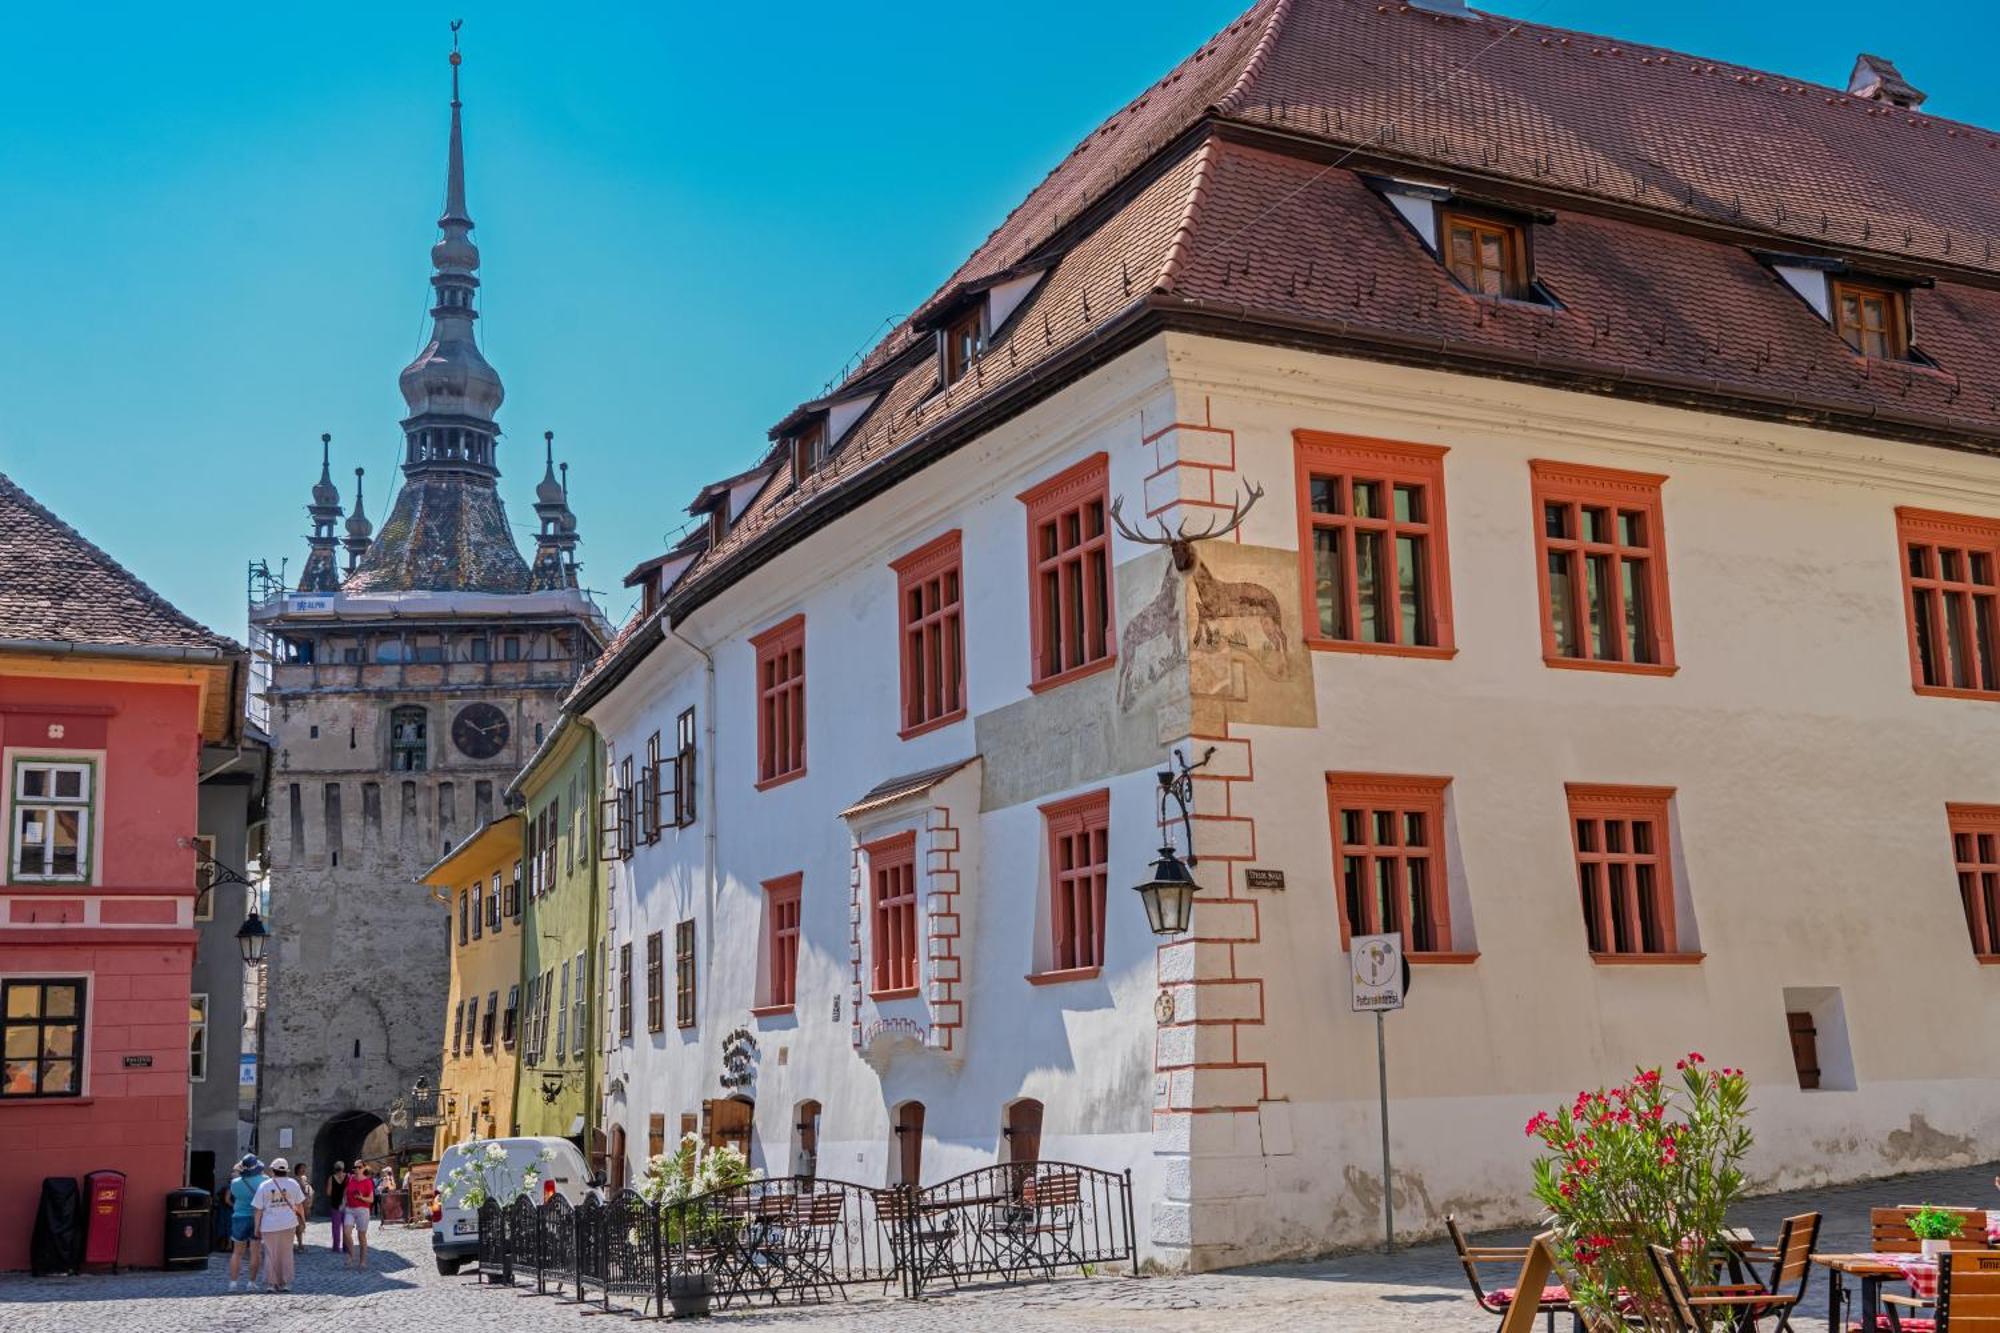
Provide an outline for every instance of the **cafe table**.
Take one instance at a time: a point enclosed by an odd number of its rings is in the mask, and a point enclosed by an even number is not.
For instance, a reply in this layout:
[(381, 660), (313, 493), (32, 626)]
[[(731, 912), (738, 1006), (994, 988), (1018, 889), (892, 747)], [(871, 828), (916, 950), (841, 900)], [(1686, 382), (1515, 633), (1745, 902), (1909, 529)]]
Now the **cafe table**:
[(1854, 1278), (1860, 1286), (1860, 1310), (1857, 1324), (1864, 1333), (1875, 1333), (1881, 1311), (1881, 1284), (1906, 1279), (1908, 1268), (1923, 1268), (1926, 1262), (1914, 1254), (1854, 1253), (1813, 1253), (1810, 1261), (1828, 1269), (1828, 1326), (1831, 1333), (1843, 1333), (1842, 1313), (1846, 1279)]

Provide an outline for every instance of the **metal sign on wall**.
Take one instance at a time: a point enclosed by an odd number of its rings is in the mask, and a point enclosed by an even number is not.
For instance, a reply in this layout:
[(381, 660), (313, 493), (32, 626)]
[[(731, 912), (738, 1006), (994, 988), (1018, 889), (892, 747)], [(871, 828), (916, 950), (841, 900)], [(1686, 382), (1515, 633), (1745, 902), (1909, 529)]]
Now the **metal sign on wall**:
[(1400, 934), (1356, 935), (1351, 939), (1352, 1009), (1356, 1012), (1380, 1012), (1400, 1010), (1404, 1006), (1408, 975)]

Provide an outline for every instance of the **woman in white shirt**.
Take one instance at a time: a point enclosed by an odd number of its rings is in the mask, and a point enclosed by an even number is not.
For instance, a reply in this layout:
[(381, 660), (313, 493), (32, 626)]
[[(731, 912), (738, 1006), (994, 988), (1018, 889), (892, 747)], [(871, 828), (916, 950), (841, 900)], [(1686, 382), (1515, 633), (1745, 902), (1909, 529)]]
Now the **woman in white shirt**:
[(253, 1204), (265, 1256), (265, 1281), (268, 1290), (282, 1292), (289, 1290), (295, 1271), (294, 1233), (303, 1226), (305, 1214), (305, 1192), (299, 1182), (290, 1175), (287, 1161), (279, 1157), (270, 1163), (271, 1177), (258, 1188)]

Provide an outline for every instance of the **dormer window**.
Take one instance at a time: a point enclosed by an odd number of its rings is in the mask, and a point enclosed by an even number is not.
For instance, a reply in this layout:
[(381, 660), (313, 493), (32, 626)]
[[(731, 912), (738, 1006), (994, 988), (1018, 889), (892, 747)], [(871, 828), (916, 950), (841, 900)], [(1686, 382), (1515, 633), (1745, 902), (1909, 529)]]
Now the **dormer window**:
[(975, 364), (985, 347), (983, 302), (976, 302), (968, 310), (951, 320), (942, 331), (943, 349), (944, 381), (947, 386), (957, 383)]
[(727, 500), (726, 497), (708, 512), (708, 542), (710, 550), (717, 549), (727, 535), (728, 527)]
[(800, 484), (818, 468), (823, 456), (826, 430), (825, 422), (823, 418), (803, 426), (790, 439), (791, 467), (794, 486)]
[(1834, 279), (1831, 283), (1833, 321), (1838, 332), (1851, 348), (1865, 357), (1894, 360), (1909, 359), (1907, 314), (1904, 293), (1891, 287)]
[(1516, 299), (1531, 299), (1525, 259), (1525, 248), (1519, 226), (1510, 223), (1448, 210), (1440, 210), (1441, 256), (1452, 275), (1470, 291), (1478, 295)]

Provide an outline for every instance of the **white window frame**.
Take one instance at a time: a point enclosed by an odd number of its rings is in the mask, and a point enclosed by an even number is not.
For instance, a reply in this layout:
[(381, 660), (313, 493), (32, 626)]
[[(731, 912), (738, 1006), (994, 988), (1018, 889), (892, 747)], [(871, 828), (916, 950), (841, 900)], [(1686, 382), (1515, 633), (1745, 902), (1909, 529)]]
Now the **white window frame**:
[[(190, 1039), (189, 1082), (194, 1083), (206, 1083), (209, 1058), (209, 994), (200, 992), (190, 992)], [(195, 1071), (195, 1054), (198, 1047), (200, 1057), (200, 1072)], [(200, 1019), (194, 1017), (194, 1010), (200, 1010)]]
[(578, 951), (575, 957), (576, 986), (572, 1008), (572, 1049), (580, 1061), (586, 1048), (587, 983), (588, 951), (584, 949)]
[[(19, 883), (95, 884), (97, 872), (95, 851), (99, 841), (101, 814), (97, 796), (101, 789), (102, 752), (9, 752), (7, 753), (6, 818), (9, 882)], [(20, 837), (19, 814), (23, 806), (52, 810), (82, 810), (83, 816), (79, 824), (77, 873), (65, 875), (24, 874), (22, 868), (25, 845)], [(46, 769), (52, 772), (71, 770), (84, 774), (83, 799), (28, 798), (23, 791), (28, 770)], [(49, 841), (45, 835), (42, 845), (45, 859)], [(53, 828), (53, 821), (46, 821), (45, 827)]]

